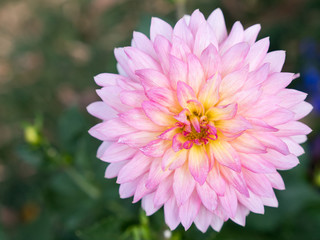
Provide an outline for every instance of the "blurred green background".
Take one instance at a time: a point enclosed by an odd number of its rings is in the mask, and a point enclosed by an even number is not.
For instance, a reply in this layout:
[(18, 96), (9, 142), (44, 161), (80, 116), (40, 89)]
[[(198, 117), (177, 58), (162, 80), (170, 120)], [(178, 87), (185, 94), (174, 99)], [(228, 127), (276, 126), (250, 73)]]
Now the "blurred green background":
[[(0, 240), (26, 240), (82, 240), (127, 239), (141, 240), (154, 239), (221, 239), (225, 240), (244, 239), (311, 239), (320, 239), (320, 117), (320, 0), (187, 0), (184, 5), (174, 0), (0, 0)], [(243, 228), (230, 221), (225, 224), (219, 234), (209, 229), (204, 235), (193, 226), (186, 233), (181, 226), (168, 237), (162, 210), (148, 218), (141, 210), (140, 204), (131, 204), (132, 199), (120, 200), (115, 179), (109, 180), (103, 178), (106, 165), (95, 157), (99, 142), (88, 135), (87, 130), (98, 121), (87, 114), (85, 107), (97, 99), (93, 77), (101, 72), (116, 72), (113, 48), (129, 45), (134, 30), (148, 34), (151, 16), (157, 16), (173, 24), (183, 12), (190, 14), (197, 7), (207, 16), (217, 7), (223, 9), (228, 29), (239, 19), (245, 27), (258, 23), (263, 25), (259, 37), (271, 36), (271, 50), (283, 49), (288, 53), (284, 71), (301, 73), (301, 77), (290, 86), (309, 93), (308, 100), (315, 106), (314, 110), (304, 121), (314, 130), (304, 148), (307, 153), (300, 157), (301, 164), (291, 171), (281, 173), (285, 180), (287, 190), (276, 192), (280, 205), (278, 209), (266, 208), (265, 215), (250, 214), (247, 219), (247, 225)]]

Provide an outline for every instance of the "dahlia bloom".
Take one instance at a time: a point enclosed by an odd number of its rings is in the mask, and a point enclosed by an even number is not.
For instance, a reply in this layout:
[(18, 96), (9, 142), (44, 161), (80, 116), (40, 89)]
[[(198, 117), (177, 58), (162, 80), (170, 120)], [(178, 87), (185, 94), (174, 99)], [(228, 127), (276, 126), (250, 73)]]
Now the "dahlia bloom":
[(278, 207), (278, 203), (273, 189), (285, 189), (283, 180), (277, 170), (286, 170), (295, 167), (299, 162), (297, 157), (305, 152), (299, 144), (306, 141), (306, 135), (312, 132), (310, 128), (297, 120), (307, 115), (313, 107), (305, 101), (306, 93), (286, 88), (296, 76), (292, 73), (281, 72), (285, 57), (285, 51), (268, 52), (269, 37), (256, 41), (260, 27), (259, 23), (244, 30), (240, 22), (236, 22), (228, 35), (221, 9), (217, 9), (206, 19), (198, 9), (192, 15), (183, 17), (173, 28), (167, 23), (157, 18), (151, 18), (150, 39), (141, 33), (134, 32), (131, 47), (116, 48), (114, 52), (118, 63), (119, 74), (103, 73), (95, 77), (96, 83), (103, 88), (96, 91), (102, 100), (88, 105), (88, 112), (103, 121), (89, 130), (90, 135), (103, 141), (97, 152), (97, 157), (109, 163), (105, 173), (106, 178), (117, 178), (121, 198), (133, 197), (134, 203), (142, 199), (142, 207), (149, 216), (164, 206), (165, 221), (172, 231), (181, 223), (186, 230), (194, 223), (204, 233), (210, 226), (218, 232), (228, 219), (245, 226), (245, 219), (249, 212), (264, 214), (264, 206)]

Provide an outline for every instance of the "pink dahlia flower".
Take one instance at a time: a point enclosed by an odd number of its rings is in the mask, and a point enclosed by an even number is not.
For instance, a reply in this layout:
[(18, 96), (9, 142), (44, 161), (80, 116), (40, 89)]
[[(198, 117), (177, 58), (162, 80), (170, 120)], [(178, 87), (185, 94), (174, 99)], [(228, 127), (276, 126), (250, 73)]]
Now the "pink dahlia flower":
[(134, 203), (142, 199), (142, 207), (149, 216), (164, 206), (165, 220), (170, 229), (174, 229), (181, 223), (186, 230), (194, 223), (203, 233), (210, 226), (218, 232), (228, 219), (245, 226), (245, 219), (250, 211), (263, 215), (265, 206), (277, 207), (278, 203), (273, 189), (283, 190), (285, 186), (281, 177), (277, 170), (291, 169), (299, 163), (297, 156), (303, 154), (304, 150), (299, 144), (306, 141), (306, 136), (312, 129), (298, 121), (312, 110), (312, 106), (304, 101), (306, 94), (296, 90), (286, 88), (296, 76), (292, 73), (281, 72), (285, 57), (285, 51), (268, 52), (269, 37), (256, 41), (261, 25), (255, 25), (244, 30), (240, 22), (236, 22), (228, 35), (221, 9), (217, 9), (206, 19), (198, 9), (192, 15), (183, 17), (173, 28), (167, 23), (157, 18), (151, 18), (150, 39), (141, 33), (134, 31), (132, 46), (115, 49), (114, 53), (118, 63), (119, 74), (104, 73), (95, 77), (95, 81), (102, 88), (96, 91), (102, 100), (87, 106), (90, 113), (103, 121), (89, 130), (90, 134), (103, 141), (96, 155), (102, 160), (110, 163), (105, 172), (105, 177), (112, 178), (117, 177), (121, 199), (133, 196)]

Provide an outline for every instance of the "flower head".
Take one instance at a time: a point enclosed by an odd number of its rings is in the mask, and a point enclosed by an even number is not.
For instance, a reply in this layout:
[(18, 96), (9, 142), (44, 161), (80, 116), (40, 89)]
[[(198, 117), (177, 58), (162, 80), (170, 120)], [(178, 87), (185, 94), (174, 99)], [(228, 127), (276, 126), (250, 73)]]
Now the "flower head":
[(105, 177), (110, 178), (117, 177), (117, 181), (120, 185), (120, 198), (127, 198), (133, 196), (133, 203), (142, 200), (142, 206), (149, 216), (164, 206), (165, 220), (170, 229), (174, 229), (181, 223), (186, 230), (194, 223), (203, 233), (210, 226), (218, 232), (224, 222), (230, 219), (241, 225), (245, 225), (245, 219), (250, 211), (263, 214), (265, 206), (277, 207), (278, 203), (273, 189), (284, 190), (284, 184), (277, 170), (286, 170), (298, 165), (298, 156), (304, 152), (299, 144), (305, 141), (310, 128), (298, 121), (312, 110), (312, 106), (304, 101), (306, 94), (295, 90), (286, 88), (297, 75), (281, 72), (285, 57), (285, 51), (268, 52), (269, 37), (256, 41), (261, 25), (255, 25), (244, 30), (240, 22), (236, 22), (228, 35), (223, 15), (220, 9), (216, 9), (206, 20), (201, 12), (197, 10), (190, 16), (185, 16), (173, 27), (156, 17), (151, 20), (150, 39), (141, 33), (134, 31), (132, 46), (115, 49), (115, 56), (118, 62), (119, 75), (104, 73), (95, 77), (95, 81), (102, 88), (96, 91), (102, 100), (88, 106), (88, 112), (104, 121), (89, 130), (91, 135), (103, 141), (96, 155), (102, 160), (110, 163), (106, 170)]

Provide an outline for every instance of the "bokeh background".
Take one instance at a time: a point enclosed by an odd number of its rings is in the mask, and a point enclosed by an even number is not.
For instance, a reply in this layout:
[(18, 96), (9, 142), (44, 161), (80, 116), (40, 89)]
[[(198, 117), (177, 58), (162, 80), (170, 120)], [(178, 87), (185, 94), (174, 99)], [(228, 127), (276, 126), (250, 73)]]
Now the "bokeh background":
[[(0, 240), (26, 240), (83, 240), (128, 239), (140, 240), (157, 239), (207, 239), (256, 239), (306, 239), (313, 240), (320, 239), (320, 117), (320, 0), (108, 0), (0, 0)], [(301, 163), (293, 170), (281, 173), (285, 180), (287, 190), (276, 191), (279, 201), (279, 209), (266, 208), (265, 215), (249, 214), (247, 224), (244, 228), (228, 221), (219, 233), (209, 230), (204, 235), (193, 226), (186, 232), (180, 227), (172, 233), (166, 231), (162, 210), (148, 218), (141, 210), (140, 204), (131, 204), (132, 199), (120, 200), (115, 179), (108, 180), (103, 178), (106, 164), (96, 159), (95, 154), (99, 142), (88, 135), (87, 130), (98, 121), (87, 114), (85, 107), (97, 99), (93, 77), (101, 72), (116, 72), (113, 48), (129, 45), (134, 30), (148, 34), (151, 16), (157, 16), (173, 24), (183, 14), (199, 8), (207, 17), (217, 6), (224, 11), (228, 30), (237, 19), (246, 27), (259, 22), (262, 26), (259, 38), (271, 36), (271, 50), (283, 49), (288, 53), (284, 70), (302, 75), (289, 86), (309, 93), (308, 99), (314, 106), (314, 111), (304, 120), (314, 131), (310, 134), (308, 142), (302, 145), (307, 153), (300, 157)]]

